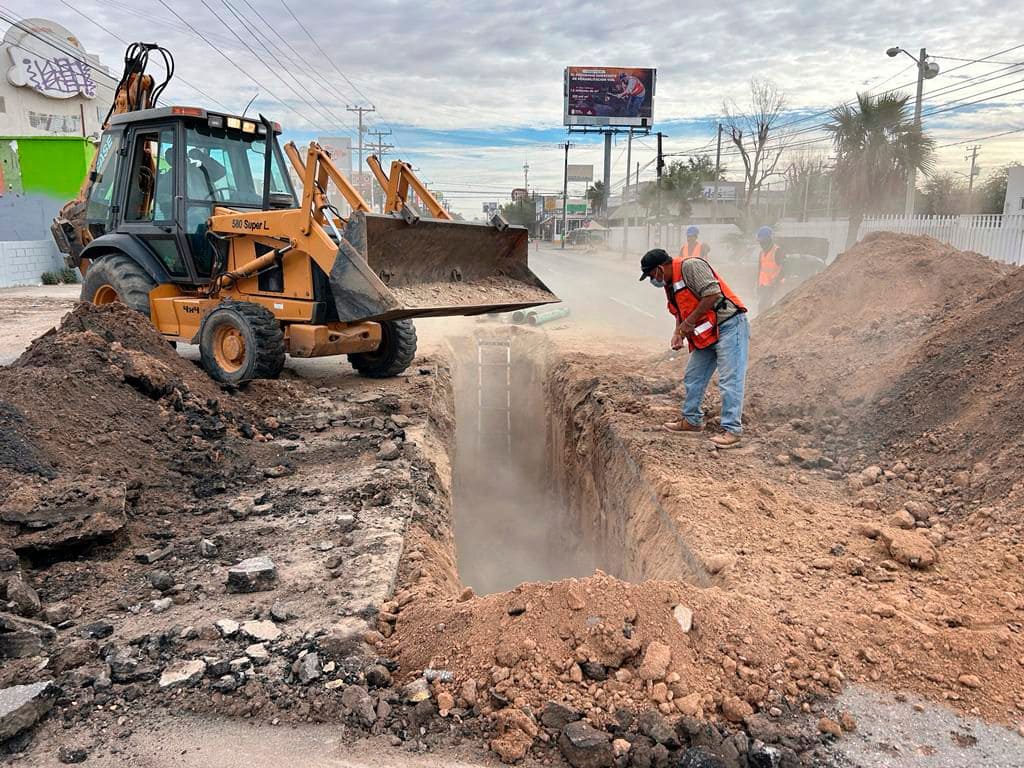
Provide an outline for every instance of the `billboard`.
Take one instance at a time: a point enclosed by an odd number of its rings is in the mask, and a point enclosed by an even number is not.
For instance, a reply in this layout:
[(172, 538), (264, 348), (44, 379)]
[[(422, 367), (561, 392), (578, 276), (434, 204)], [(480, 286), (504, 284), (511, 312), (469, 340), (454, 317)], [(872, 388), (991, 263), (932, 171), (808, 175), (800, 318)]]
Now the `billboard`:
[(317, 143), (330, 154), (332, 161), (346, 177), (351, 177), (353, 169), (352, 144), (351, 138), (347, 137), (331, 137), (323, 136), (317, 138)]
[[(316, 139), (317, 143), (330, 154), (332, 161), (349, 181), (363, 194), (359, 181), (353, 178), (353, 162), (352, 143), (350, 137), (322, 136)], [(333, 182), (328, 181), (327, 194), (330, 201), (344, 212), (348, 206), (347, 201)], [(369, 197), (369, 191), (367, 187), (364, 197)]]
[(567, 182), (589, 182), (593, 181), (593, 165), (573, 165), (571, 164), (567, 166)]
[(495, 201), (491, 201), (482, 203), (482, 212), (488, 216), (492, 216), (496, 214), (498, 210), (498, 203)]
[(568, 126), (631, 127), (649, 127), (653, 125), (653, 105), (656, 75), (656, 70), (651, 68), (597, 67), (566, 67), (564, 77), (564, 124)]
[(514, 188), (511, 192), (511, 198), (513, 202), (518, 202), (524, 200), (528, 197), (528, 192), (526, 188)]
[(567, 214), (586, 214), (588, 207), (588, 201), (584, 198), (570, 198), (568, 201), (566, 211)]

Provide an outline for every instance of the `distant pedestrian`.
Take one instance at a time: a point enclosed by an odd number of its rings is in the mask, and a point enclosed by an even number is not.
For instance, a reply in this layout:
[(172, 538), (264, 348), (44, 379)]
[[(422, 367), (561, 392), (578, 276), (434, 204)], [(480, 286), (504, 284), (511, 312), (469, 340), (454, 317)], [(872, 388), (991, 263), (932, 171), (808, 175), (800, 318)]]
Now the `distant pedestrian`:
[(686, 239), (680, 250), (679, 258), (684, 259), (695, 257), (706, 259), (709, 255), (711, 250), (709, 246), (699, 241), (699, 228), (695, 225), (690, 225), (686, 231)]
[(652, 249), (641, 258), (641, 280), (648, 279), (654, 286), (664, 288), (668, 302), (668, 309), (677, 322), (671, 339), (671, 349), (681, 349), (686, 339), (690, 354), (684, 377), (685, 397), (681, 419), (663, 424), (667, 431), (685, 433), (700, 433), (705, 429), (702, 403), (709, 381), (717, 368), (722, 403), (721, 424), (726, 434), (712, 436), (711, 441), (719, 448), (732, 448), (741, 444), (742, 416), (749, 337), (749, 324), (745, 305), (704, 259), (695, 256), (673, 259), (662, 249)]
[(760, 245), (760, 249), (758, 265), (758, 313), (764, 312), (777, 302), (783, 294), (783, 269), (786, 256), (779, 245), (775, 243), (773, 230), (767, 226), (762, 226), (757, 232), (756, 237)]

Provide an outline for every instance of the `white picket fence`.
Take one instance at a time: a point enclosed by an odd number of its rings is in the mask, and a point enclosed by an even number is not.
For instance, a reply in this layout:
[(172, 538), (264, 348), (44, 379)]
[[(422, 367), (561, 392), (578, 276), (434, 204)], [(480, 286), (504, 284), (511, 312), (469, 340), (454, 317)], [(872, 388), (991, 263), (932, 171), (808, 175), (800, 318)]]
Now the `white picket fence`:
[[(871, 232), (883, 231), (930, 236), (961, 250), (977, 252), (997, 261), (1024, 266), (1024, 214), (1002, 215), (918, 216), (908, 218), (901, 216), (886, 216), (866, 218), (859, 229), (858, 239)], [(628, 228), (626, 248), (630, 253), (641, 253), (650, 248), (661, 247), (672, 253), (677, 253), (685, 238), (685, 225), (644, 225)], [(845, 248), (848, 222), (844, 219), (823, 219), (804, 222), (782, 221), (774, 227), (780, 237), (791, 236), (823, 237), (830, 241), (830, 260)], [(733, 252), (742, 243), (736, 227), (730, 224), (701, 224), (700, 239), (711, 246), (713, 253)], [(623, 250), (624, 227), (615, 227), (608, 232), (607, 243), (613, 251)]]

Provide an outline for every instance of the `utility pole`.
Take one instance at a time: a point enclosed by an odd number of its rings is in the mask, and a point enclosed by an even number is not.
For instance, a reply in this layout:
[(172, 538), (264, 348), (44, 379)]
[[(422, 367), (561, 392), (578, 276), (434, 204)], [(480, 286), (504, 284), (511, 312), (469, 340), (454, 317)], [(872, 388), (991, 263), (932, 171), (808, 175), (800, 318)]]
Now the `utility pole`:
[(973, 213), (973, 185), (975, 176), (980, 172), (977, 168), (976, 163), (978, 152), (981, 145), (974, 145), (967, 148), (967, 153), (964, 159), (970, 159), (971, 164), (969, 178), (968, 205), (968, 213)]
[[(394, 145), (384, 143), (383, 136), (389, 136), (393, 133), (391, 129), (383, 130), (367, 130), (366, 132), (377, 137), (377, 142), (370, 142), (376, 144), (376, 154), (383, 167), (383, 156), (387, 150), (394, 148)], [(383, 213), (386, 193), (382, 188), (381, 200), (379, 202), (379, 210)], [(374, 194), (373, 180), (371, 180), (371, 207), (374, 207)]]
[(657, 217), (657, 233), (656, 244), (660, 246), (661, 236), (662, 204), (662, 193), (661, 195), (663, 168), (665, 164), (663, 156), (663, 133), (658, 131), (657, 136), (656, 183)]
[(807, 168), (803, 204), (803, 210), (801, 219), (802, 223), (807, 221), (807, 210), (811, 175), (810, 168)]
[(563, 186), (563, 207), (561, 237), (561, 247), (564, 251), (565, 245), (567, 222), (567, 188), (568, 166), (568, 158), (569, 150), (571, 146), (570, 142), (566, 141), (564, 145), (564, 163)]
[(603, 183), (602, 208), (607, 216), (610, 193), (611, 171), (612, 133), (607, 131), (604, 135), (604, 148), (605, 152), (604, 156)]
[(364, 113), (368, 113), (375, 112), (375, 106), (371, 105), (370, 108), (359, 106), (354, 107), (346, 106), (347, 111), (358, 113), (358, 163), (357, 167), (359, 176), (357, 177), (362, 180), (364, 171), (363, 158), (364, 147), (363, 142), (364, 129), (363, 118)]
[[(914, 121), (915, 130), (920, 134), (922, 122), (921, 118), (922, 110), (923, 87), (924, 83), (927, 53), (925, 48), (921, 48), (917, 64), (918, 77), (917, 82)], [(908, 219), (914, 215), (916, 187), (916, 167), (911, 167), (909, 171), (905, 205), (905, 215)]]
[(827, 205), (827, 217), (831, 222), (832, 216), (832, 201), (833, 179), (834, 168), (829, 169), (828, 182)]
[(627, 140), (626, 177), (623, 198), (623, 204), (626, 204), (629, 196), (630, 182), (630, 175), (632, 163), (631, 160), (631, 151), (633, 130), (630, 126)]
[(721, 152), (722, 130), (722, 124), (719, 122), (717, 132), (717, 143), (714, 188), (713, 211), (713, 223), (718, 224), (719, 189), (719, 185)]
[(526, 193), (527, 197), (529, 192), (528, 181), (528, 177), (529, 167), (528, 160), (524, 160), (523, 170), (524, 172), (524, 189)]

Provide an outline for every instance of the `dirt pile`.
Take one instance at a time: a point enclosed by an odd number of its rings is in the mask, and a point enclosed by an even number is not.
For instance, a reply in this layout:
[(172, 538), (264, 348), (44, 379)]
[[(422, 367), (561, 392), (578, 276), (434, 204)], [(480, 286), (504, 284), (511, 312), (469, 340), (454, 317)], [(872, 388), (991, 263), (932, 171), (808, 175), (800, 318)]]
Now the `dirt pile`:
[(946, 319), (974, 301), (1007, 272), (1007, 268), (980, 255), (961, 251), (928, 237), (873, 232), (836, 259), (827, 269), (810, 279), (757, 320), (752, 334), (751, 365), (748, 380), (752, 396), (780, 416), (840, 410), (869, 397), (899, 377), (916, 345)]
[[(41, 336), (11, 365), (0, 370), (0, 500), (5, 500), (3, 522), (34, 530), (61, 522), (42, 518), (88, 516), (82, 511), (94, 502), (120, 515), (181, 503), (188, 496), (203, 497), (225, 487), (229, 477), (243, 475), (250, 461), (244, 456), (247, 439), (258, 432), (252, 407), (224, 393), (200, 368), (178, 356), (143, 317), (118, 304), (106, 306), (80, 305), (65, 317), (60, 327)], [(0, 536), (17, 536), (20, 532), (4, 526)]]
[(1024, 491), (1024, 438), (1018, 428), (1024, 411), (1024, 271), (1016, 271), (988, 287), (967, 304), (945, 317), (912, 353), (901, 374), (882, 389), (873, 408), (864, 417), (872, 432), (879, 435), (898, 457), (913, 457), (916, 466), (945, 476), (943, 484), (989, 503), (1003, 500), (1010, 493), (1017, 499)]
[(418, 599), (385, 604), (382, 621), (396, 624), (388, 648), (405, 676), (436, 675), (435, 696), (447, 692), (457, 707), (475, 707), (482, 715), (492, 715), (509, 705), (540, 713), (553, 702), (603, 728), (613, 724), (623, 713), (655, 709), (672, 721), (684, 716), (737, 724), (755, 712), (790, 706), (783, 697), (839, 691), (844, 675), (826, 654), (818, 654), (802, 630), (785, 625), (780, 612), (739, 593), (716, 588), (704, 589), (680, 582), (650, 581), (632, 585), (598, 571), (592, 577), (522, 585), (511, 591), (480, 597), (467, 590), (456, 598)]

